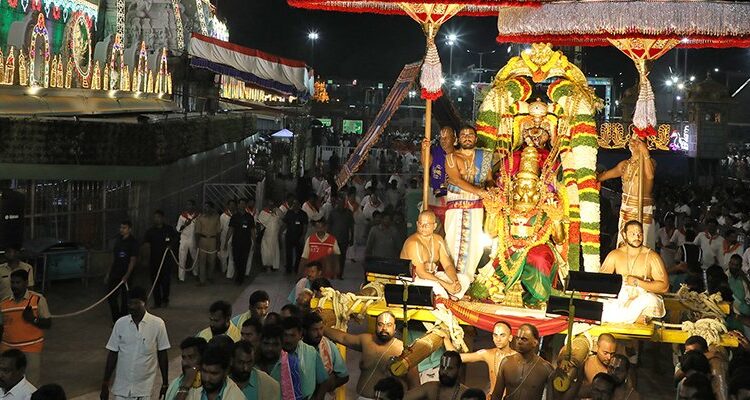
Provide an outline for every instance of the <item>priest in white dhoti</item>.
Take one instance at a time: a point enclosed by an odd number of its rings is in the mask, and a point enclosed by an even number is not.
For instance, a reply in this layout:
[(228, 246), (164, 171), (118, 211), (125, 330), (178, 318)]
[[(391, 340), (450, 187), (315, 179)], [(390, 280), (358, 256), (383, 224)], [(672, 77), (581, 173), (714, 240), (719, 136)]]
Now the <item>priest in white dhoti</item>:
[(448, 178), (446, 201), (447, 209), (445, 213), (445, 238), (449, 253), (452, 257), (455, 267), (459, 274), (473, 280), (479, 261), (484, 251), (484, 238), (483, 226), (484, 212), (482, 198), (489, 195), (484, 186), (492, 181), (491, 171), (492, 165), (492, 152), (484, 149), (476, 149), (477, 134), (473, 127), (465, 127), (460, 130), (458, 138), (460, 149), (446, 156), (446, 170)]
[(431, 211), (422, 211), (419, 215), (417, 221), (417, 232), (411, 235), (405, 242), (401, 251), (400, 258), (411, 261), (411, 270), (414, 285), (433, 287), (433, 292), (436, 296), (462, 298), (472, 281), (466, 275), (458, 274), (448, 253), (444, 239), (439, 235), (434, 233), (437, 220), (435, 214)]
[(625, 245), (610, 252), (601, 267), (600, 272), (605, 273), (616, 273), (623, 276), (623, 285), (616, 299), (604, 301), (602, 323), (647, 323), (650, 319), (661, 318), (665, 315), (664, 303), (661, 294), (666, 293), (669, 287), (668, 276), (663, 262), (659, 254), (643, 245), (643, 228), (640, 222), (633, 220), (625, 223), (622, 234)]
[(282, 220), (279, 215), (280, 213), (276, 207), (272, 206), (266, 208), (259, 213), (257, 222), (264, 226), (265, 228), (261, 242), (261, 258), (264, 267), (270, 266), (274, 270), (278, 270), (281, 265), (280, 233), (282, 226)]

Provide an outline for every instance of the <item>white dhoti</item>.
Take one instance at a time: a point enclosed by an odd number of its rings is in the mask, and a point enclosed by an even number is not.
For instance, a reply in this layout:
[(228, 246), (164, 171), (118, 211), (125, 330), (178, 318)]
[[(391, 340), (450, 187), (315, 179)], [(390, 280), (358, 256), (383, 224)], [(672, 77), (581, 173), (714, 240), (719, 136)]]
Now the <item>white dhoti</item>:
[[(187, 235), (182, 235), (180, 242), (178, 254), (178, 262), (179, 264), (178, 277), (180, 281), (185, 281), (185, 272), (193, 266), (197, 259), (198, 251), (193, 239), (185, 237)], [(188, 253), (190, 256), (193, 264), (188, 265)], [(192, 269), (194, 276), (197, 272), (197, 268)]]
[(661, 296), (647, 291), (641, 287), (626, 285), (624, 283), (616, 299), (605, 300), (603, 304), (602, 323), (616, 323), (631, 324), (635, 322), (642, 316), (649, 318), (662, 318), (666, 313), (663, 300)]
[(368, 222), (366, 217), (362, 211), (358, 210), (353, 214), (354, 220), (354, 243), (351, 245), (362, 245), (366, 243), (367, 235), (367, 228)]
[[(424, 286), (429, 286), (433, 288), (433, 293), (437, 296), (448, 298), (449, 296), (446, 290), (439, 282), (431, 280), (423, 279), (415, 276), (413, 280), (413, 285)], [(458, 279), (461, 286), (461, 290), (452, 296), (461, 299), (471, 284), (471, 280), (466, 276), (462, 274), (457, 274)], [(441, 271), (435, 273), (435, 277), (448, 282), (449, 279), (446, 273)]]
[[(657, 234), (655, 225), (653, 219), (655, 209), (652, 198), (643, 198), (643, 244), (652, 250), (656, 250), (656, 244)], [(622, 230), (625, 223), (632, 220), (638, 220), (638, 198), (624, 193), (623, 192), (619, 215), (618, 230), (618, 238), (617, 245), (618, 247), (623, 243)]]
[(465, 192), (457, 193), (449, 192), (447, 196), (447, 210), (445, 214), (445, 238), (449, 252), (459, 276), (465, 276), (472, 282), (480, 259), (484, 251), (483, 228), (484, 211), (482, 207), (482, 202), (477, 196)]
[(280, 241), (280, 231), (283, 223), (276, 213), (271, 212), (264, 210), (258, 215), (258, 222), (264, 225), (266, 228), (261, 241), (261, 258), (264, 266), (269, 266), (274, 270), (278, 270), (281, 265), (281, 250), (279, 245)]

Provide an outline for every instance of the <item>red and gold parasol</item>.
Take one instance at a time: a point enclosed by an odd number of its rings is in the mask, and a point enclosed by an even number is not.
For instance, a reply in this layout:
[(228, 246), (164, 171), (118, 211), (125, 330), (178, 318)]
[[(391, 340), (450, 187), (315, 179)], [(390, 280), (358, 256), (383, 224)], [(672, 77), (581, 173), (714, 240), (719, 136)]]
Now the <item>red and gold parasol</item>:
[[(590, 0), (568, 1), (546, 0), (540, 8), (500, 8), (498, 19), (498, 42), (528, 43), (545, 42), (563, 46), (615, 46), (634, 62), (639, 74), (639, 94), (633, 117), (634, 133), (642, 138), (655, 135), (656, 117), (654, 95), (648, 76), (647, 62), (657, 59), (674, 47), (703, 48), (750, 47), (750, 3), (722, 1), (675, 0)], [(587, 201), (581, 200), (581, 220), (599, 219), (598, 197), (591, 196)], [(643, 181), (639, 178), (639, 220), (643, 219)], [(598, 241), (592, 236), (589, 244), (591, 257), (598, 256), (598, 250), (593, 244)], [(591, 169), (584, 181), (596, 181)], [(598, 232), (598, 226), (590, 225), (591, 233)], [(641, 157), (639, 168), (644, 164)]]
[[(537, 6), (541, 5), (541, 0), (375, 0), (287, 0), (291, 6), (310, 9), (360, 13), (371, 13), (393, 15), (407, 15), (420, 24), (425, 35), (426, 41), (426, 53), (420, 74), (421, 95), (426, 101), (425, 136), (429, 141), (431, 134), (431, 115), (432, 101), (442, 96), (442, 68), (435, 42), (435, 38), (441, 25), (454, 16), (458, 15), (471, 16), (496, 16), (499, 9), (505, 6)], [(423, 208), (427, 210), (429, 186), (429, 154), (423, 154), (424, 173), (423, 178)]]
[(645, 61), (655, 60), (674, 47), (701, 48), (750, 47), (750, 3), (721, 1), (676, 0), (666, 1), (625, 0), (613, 1), (596, 0), (572, 1), (556, 1), (552, 0), (537, 9), (519, 8), (506, 8), (499, 11), (497, 41), (521, 43), (546, 42), (562, 46), (601, 46), (614, 45), (635, 62), (640, 78), (639, 95), (633, 119), (636, 134), (642, 137), (656, 134), (654, 128), (656, 121), (653, 91), (647, 77), (649, 72)]

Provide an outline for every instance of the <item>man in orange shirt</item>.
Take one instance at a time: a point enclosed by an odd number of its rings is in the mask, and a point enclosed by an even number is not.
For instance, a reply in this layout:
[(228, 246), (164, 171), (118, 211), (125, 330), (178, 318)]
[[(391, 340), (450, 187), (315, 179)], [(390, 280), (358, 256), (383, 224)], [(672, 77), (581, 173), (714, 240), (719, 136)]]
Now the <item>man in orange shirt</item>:
[(326, 219), (322, 218), (313, 222), (314, 233), (309, 236), (305, 243), (301, 257), (300, 268), (300, 275), (309, 262), (318, 261), (323, 265), (323, 276), (328, 279), (333, 279), (338, 276), (339, 268), (339, 260), (341, 252), (336, 238), (327, 232)]
[(36, 385), (40, 384), (40, 364), (44, 338), (43, 330), (51, 327), (51, 319), (46, 300), (41, 294), (28, 290), (28, 274), (26, 270), (19, 269), (11, 273), (11, 284), (12, 296), (3, 299), (0, 303), (0, 309), (2, 317), (0, 324), (0, 332), (2, 339), (0, 346), (0, 352), (13, 348), (20, 350), (27, 356), (26, 376), (31, 383)]

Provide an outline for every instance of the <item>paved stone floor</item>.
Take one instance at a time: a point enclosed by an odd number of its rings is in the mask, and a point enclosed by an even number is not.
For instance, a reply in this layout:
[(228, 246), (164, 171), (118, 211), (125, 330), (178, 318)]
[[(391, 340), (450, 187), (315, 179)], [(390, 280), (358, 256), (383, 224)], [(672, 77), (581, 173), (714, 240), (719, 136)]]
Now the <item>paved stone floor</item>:
[[(111, 323), (106, 303), (81, 316), (54, 320), (52, 329), (47, 333), (47, 341), (43, 356), (42, 383), (55, 382), (64, 386), (69, 398), (97, 400), (102, 377), (106, 354), (104, 347), (111, 330)], [(214, 286), (198, 287), (191, 276), (186, 283), (173, 284), (170, 308), (149, 311), (163, 318), (166, 322), (172, 348), (169, 352), (170, 362), (170, 380), (179, 374), (179, 343), (183, 339), (208, 325), (207, 307), (215, 300), (224, 299), (233, 303), (234, 314), (246, 311), (248, 297), (253, 290), (263, 289), (269, 292), (273, 311), (280, 311), (293, 284), (292, 279), (279, 271), (259, 275), (252, 283), (244, 287), (239, 287), (225, 279), (218, 279)], [(648, 399), (674, 399), (674, 390), (671, 385), (671, 355), (668, 346), (649, 344), (643, 347), (643, 363), (638, 372), (638, 389)], [(104, 294), (104, 287), (100, 280), (93, 278), (85, 288), (80, 281), (57, 282), (47, 291), (52, 314), (61, 314), (81, 309), (94, 302)], [(363, 248), (355, 248), (350, 251), (344, 281), (333, 281), (335, 288), (344, 291), (355, 291), (363, 281), (363, 271), (361, 263)], [(355, 388), (358, 377), (359, 352), (347, 352), (347, 363), (351, 377), (347, 389), (347, 399), (356, 399)], [(467, 369), (467, 384), (479, 387), (487, 383), (486, 367), (474, 364)], [(476, 347), (491, 347), (490, 335), (480, 331), (476, 340)], [(135, 278), (137, 284), (148, 285), (147, 271), (138, 271)], [(364, 332), (364, 327), (351, 322), (350, 333)], [(157, 388), (160, 383), (157, 377)]]

